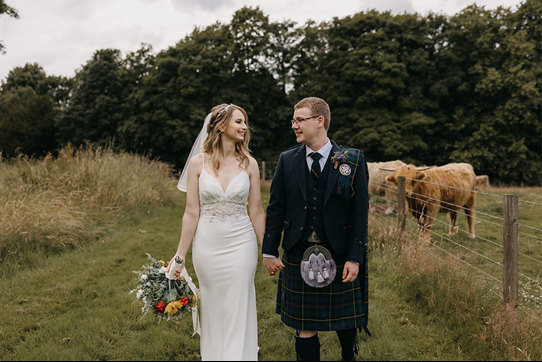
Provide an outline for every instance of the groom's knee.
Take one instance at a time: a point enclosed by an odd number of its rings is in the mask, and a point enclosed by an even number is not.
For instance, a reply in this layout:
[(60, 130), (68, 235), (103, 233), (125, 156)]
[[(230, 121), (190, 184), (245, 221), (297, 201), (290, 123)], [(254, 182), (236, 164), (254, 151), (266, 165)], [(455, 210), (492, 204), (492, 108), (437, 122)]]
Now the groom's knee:
[(301, 338), (310, 338), (316, 335), (317, 333), (317, 331), (313, 331), (297, 330), (296, 333), (297, 336)]

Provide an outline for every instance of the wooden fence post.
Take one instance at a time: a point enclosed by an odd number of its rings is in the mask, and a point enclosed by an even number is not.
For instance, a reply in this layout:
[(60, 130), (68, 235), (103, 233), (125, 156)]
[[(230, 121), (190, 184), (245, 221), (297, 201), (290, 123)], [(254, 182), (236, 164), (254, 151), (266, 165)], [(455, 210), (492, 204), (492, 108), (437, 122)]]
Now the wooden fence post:
[(518, 306), (518, 199), (517, 195), (512, 195), (508, 194), (504, 195), (503, 204), (504, 213), (503, 242), (504, 251), (503, 262), (504, 267), (503, 280), (503, 296), (505, 304), (509, 304), (515, 308)]
[(398, 191), (397, 195), (398, 205), (398, 221), (399, 241), (402, 243), (406, 242), (406, 218), (405, 195), (405, 178), (402, 176), (398, 176)]
[(266, 177), (266, 165), (265, 161), (262, 161), (261, 176), (261, 180), (264, 181), (265, 181)]

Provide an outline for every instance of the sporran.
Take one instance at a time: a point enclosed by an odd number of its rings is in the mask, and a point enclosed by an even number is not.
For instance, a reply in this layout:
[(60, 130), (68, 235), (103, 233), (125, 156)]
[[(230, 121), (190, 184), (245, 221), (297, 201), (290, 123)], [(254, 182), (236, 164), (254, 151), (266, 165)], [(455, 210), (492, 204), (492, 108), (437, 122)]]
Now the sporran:
[(314, 232), (312, 233), (308, 240), (316, 244), (307, 248), (304, 253), (300, 266), (300, 270), (302, 278), (307, 285), (317, 288), (322, 288), (327, 286), (332, 283), (336, 275), (336, 265), (329, 250), (321, 245), (317, 243), (321, 243)]

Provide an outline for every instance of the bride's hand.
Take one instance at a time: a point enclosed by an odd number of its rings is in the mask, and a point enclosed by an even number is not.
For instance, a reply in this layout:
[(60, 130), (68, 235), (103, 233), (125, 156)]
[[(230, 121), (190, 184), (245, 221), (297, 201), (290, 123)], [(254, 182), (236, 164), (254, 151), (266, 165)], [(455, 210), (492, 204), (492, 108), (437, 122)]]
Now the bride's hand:
[(169, 273), (171, 266), (175, 261), (175, 258), (178, 256), (182, 259), (183, 263), (182, 261), (181, 267), (177, 270), (175, 272), (175, 276), (176, 276), (175, 280), (179, 279), (181, 273), (184, 268), (185, 262), (185, 256), (181, 255), (175, 255), (170, 261), (167, 268), (166, 273)]

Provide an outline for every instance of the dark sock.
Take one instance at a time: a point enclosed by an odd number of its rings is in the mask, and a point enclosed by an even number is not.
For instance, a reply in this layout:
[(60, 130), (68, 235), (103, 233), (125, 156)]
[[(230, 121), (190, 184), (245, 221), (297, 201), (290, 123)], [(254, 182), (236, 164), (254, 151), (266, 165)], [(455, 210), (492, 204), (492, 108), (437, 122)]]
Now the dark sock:
[(317, 334), (312, 337), (308, 338), (302, 338), (296, 335), (295, 348), (296, 348), (297, 358), (298, 361), (320, 361), (320, 344), (318, 334)]
[(342, 361), (351, 361), (355, 360), (354, 357), (355, 341), (356, 333), (357, 333), (356, 329), (349, 329), (345, 330), (340, 330), (336, 331), (342, 348)]

